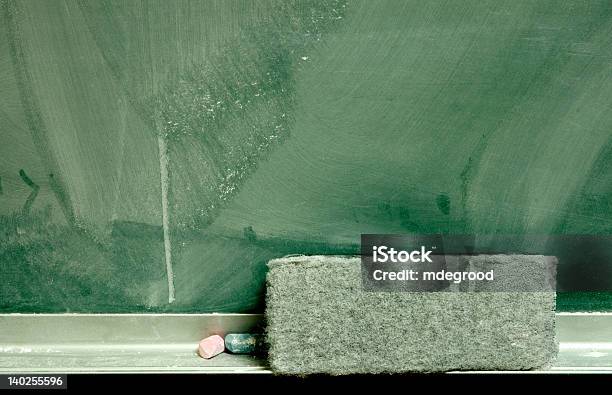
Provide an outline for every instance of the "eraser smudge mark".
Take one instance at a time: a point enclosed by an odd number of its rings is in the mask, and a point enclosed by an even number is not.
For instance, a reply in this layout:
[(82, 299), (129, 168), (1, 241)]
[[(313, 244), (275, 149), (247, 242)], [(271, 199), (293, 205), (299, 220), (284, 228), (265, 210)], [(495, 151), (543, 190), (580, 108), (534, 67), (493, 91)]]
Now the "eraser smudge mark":
[[(17, 81), (18, 90), (20, 94), (20, 99), (24, 110), (26, 123), (30, 132), (38, 154), (46, 168), (53, 172), (60, 168), (52, 151), (48, 139), (48, 132), (40, 108), (32, 83), (33, 78), (30, 74), (24, 51), (18, 19), (23, 16), (23, 12), (19, 9), (18, 2), (2, 1), (0, 5), (3, 9), (4, 19), (6, 23), (9, 49)], [(73, 208), (62, 179), (58, 177), (54, 180), (55, 184), (52, 188), (69, 224), (75, 225)]]

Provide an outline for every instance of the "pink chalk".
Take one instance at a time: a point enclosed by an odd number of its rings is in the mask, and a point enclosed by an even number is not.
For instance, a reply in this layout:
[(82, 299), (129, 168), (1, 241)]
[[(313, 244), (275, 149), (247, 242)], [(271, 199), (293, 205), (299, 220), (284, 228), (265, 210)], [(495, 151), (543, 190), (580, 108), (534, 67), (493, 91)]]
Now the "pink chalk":
[(225, 347), (223, 338), (218, 335), (215, 335), (207, 337), (199, 342), (198, 353), (202, 358), (209, 359), (223, 352)]

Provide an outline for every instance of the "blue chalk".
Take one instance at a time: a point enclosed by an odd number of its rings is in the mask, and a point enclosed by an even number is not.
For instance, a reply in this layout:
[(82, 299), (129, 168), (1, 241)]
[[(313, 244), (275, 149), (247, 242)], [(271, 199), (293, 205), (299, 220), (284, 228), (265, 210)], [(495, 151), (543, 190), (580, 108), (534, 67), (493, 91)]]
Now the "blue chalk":
[(225, 337), (225, 346), (228, 351), (235, 354), (251, 354), (261, 352), (264, 348), (264, 336), (260, 334), (227, 334)]

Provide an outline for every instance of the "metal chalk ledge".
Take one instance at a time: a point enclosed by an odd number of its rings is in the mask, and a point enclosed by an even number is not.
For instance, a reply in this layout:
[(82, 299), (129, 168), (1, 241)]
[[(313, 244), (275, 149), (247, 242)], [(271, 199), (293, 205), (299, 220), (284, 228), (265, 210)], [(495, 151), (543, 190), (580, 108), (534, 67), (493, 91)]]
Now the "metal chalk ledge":
[[(258, 314), (0, 314), (0, 373), (25, 373), (42, 372), (65, 373), (122, 373), (173, 372), (196, 373), (270, 373), (265, 359), (244, 355), (222, 354), (210, 360), (204, 360), (196, 355), (197, 341), (213, 333), (222, 335), (232, 332), (253, 332), (262, 330), (263, 316)], [(558, 360), (551, 369), (537, 372), (555, 373), (582, 372), (612, 373), (612, 313), (557, 313), (557, 331), (560, 344)]]

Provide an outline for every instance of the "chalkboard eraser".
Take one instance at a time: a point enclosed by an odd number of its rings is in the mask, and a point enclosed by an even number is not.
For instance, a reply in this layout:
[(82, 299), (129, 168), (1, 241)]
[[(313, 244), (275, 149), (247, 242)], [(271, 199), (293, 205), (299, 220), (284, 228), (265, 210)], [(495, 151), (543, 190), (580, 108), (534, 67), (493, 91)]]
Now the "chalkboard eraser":
[[(363, 287), (360, 257), (305, 256), (272, 260), (268, 263), (266, 306), (266, 341), (269, 365), (274, 373), (289, 375), (329, 374), (333, 375), (484, 370), (527, 370), (548, 368), (556, 358), (558, 350), (555, 328), (555, 292), (507, 291), (493, 292), (490, 284), (476, 284), (483, 292), (371, 292)], [(496, 273), (514, 281), (510, 274), (518, 265), (520, 279), (528, 278), (527, 287), (540, 273), (544, 279), (549, 275), (550, 263), (556, 258), (538, 255), (502, 255), (456, 256), (447, 255), (447, 259), (465, 259), (469, 267), (478, 270), (488, 264), (494, 264)]]
[(200, 341), (198, 348), (198, 353), (201, 357), (205, 359), (209, 359), (219, 354), (225, 350), (224, 340), (221, 336), (217, 335), (213, 335), (206, 338)]

